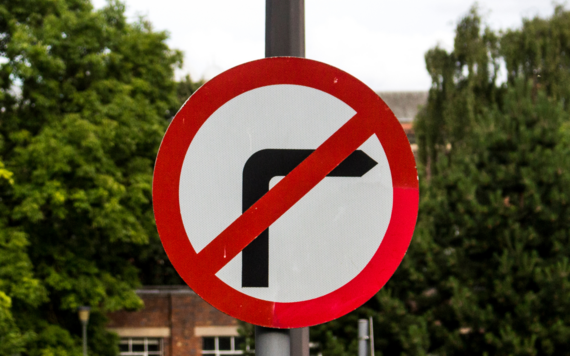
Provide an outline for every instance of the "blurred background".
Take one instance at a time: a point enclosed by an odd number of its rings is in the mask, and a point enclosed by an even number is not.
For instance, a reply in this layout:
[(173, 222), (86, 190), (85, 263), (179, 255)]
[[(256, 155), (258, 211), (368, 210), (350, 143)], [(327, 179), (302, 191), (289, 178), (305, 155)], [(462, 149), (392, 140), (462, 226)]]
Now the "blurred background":
[[(179, 108), (205, 81), (237, 64), (264, 57), (264, 1), (178, 1), (0, 0), (0, 355), (62, 356), (75, 355), (246, 355), (254, 349), (252, 328), (210, 307), (185, 285), (169, 262), (157, 234), (152, 205), (152, 180), (155, 158), (164, 133)], [(358, 319), (372, 320), (375, 355), (569, 355), (570, 345), (570, 12), (566, 5), (544, 1), (404, 1), (394, 2), (306, 0), (306, 57), (337, 66), (365, 82), (389, 104), (406, 133), (416, 159), (420, 185), (419, 218), (408, 253), (387, 285), (363, 306), (342, 318), (310, 328), (311, 355), (356, 355)]]

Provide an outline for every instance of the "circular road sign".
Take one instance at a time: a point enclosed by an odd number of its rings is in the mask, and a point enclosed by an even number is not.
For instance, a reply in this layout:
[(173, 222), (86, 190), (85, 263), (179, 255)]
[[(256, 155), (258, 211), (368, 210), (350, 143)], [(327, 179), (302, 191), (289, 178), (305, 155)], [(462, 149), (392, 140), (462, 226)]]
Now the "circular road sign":
[(297, 328), (326, 322), (350, 312), (371, 298), (390, 278), (402, 260), (410, 243), (417, 216), (419, 195), (417, 173), (409, 142), (396, 117), (378, 95), (354, 77), (329, 65), (301, 58), (283, 57), (258, 60), (235, 67), (210, 80), (191, 96), (171, 122), (160, 147), (155, 168), (153, 186), (154, 211), (159, 234), (170, 260), (182, 278), (202, 298), (221, 311), (249, 323), (273, 328)]

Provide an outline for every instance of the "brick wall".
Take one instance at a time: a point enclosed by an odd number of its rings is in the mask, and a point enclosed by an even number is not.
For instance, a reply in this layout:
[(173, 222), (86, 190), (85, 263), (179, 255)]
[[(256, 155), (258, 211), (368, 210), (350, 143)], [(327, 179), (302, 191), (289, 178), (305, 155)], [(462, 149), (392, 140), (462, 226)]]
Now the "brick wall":
[(195, 328), (207, 326), (228, 326), (237, 327), (237, 320), (217, 310), (204, 301), (187, 287), (172, 287), (146, 287), (136, 291), (146, 306), (141, 310), (132, 312), (122, 311), (108, 314), (109, 320), (108, 327), (123, 337), (139, 337), (143, 335), (151, 338), (154, 331), (159, 334), (168, 330), (169, 336), (163, 336), (164, 356), (193, 356), (201, 354), (201, 337), (195, 335)]

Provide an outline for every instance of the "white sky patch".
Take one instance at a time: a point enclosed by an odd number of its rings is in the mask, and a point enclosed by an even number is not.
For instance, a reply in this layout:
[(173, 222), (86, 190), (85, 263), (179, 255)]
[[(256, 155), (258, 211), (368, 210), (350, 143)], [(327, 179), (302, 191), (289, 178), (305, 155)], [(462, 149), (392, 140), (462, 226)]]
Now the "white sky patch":
[[(452, 47), (453, 38), (451, 33), (441, 31), (432, 34), (410, 33), (412, 34), (393, 33), (379, 29), (371, 29), (360, 23), (354, 17), (344, 16), (329, 19), (313, 29), (313, 35), (308, 39), (307, 48), (307, 58), (329, 58), (328, 63), (339, 68), (346, 70), (372, 88), (379, 90), (397, 90), (422, 89), (429, 88), (430, 80), (425, 69), (423, 55), (420, 55), (439, 42), (444, 49)], [(350, 27), (350, 32), (344, 29)]]
[[(305, 0), (306, 44), (306, 57), (333, 65), (355, 76), (377, 91), (402, 90), (427, 90), (430, 85), (430, 79), (425, 68), (424, 53), (437, 44), (446, 49), (452, 49), (455, 26), (459, 19), (466, 14), (474, 2), (470, 0), (403, 0), (395, 2), (367, 0), (346, 1), (342, 0)], [(137, 15), (145, 15), (158, 30), (167, 30), (172, 35), (168, 42), (171, 47), (182, 50), (185, 54), (184, 68), (176, 73), (180, 78), (189, 72), (195, 80), (204, 77), (208, 79), (232, 67), (264, 56), (265, 0), (189, 0), (185, 1), (173, 0), (126, 0), (128, 17), (133, 21)], [(522, 17), (549, 16), (553, 13), (553, 6), (549, 0), (478, 0), (481, 12), (493, 29), (520, 27)], [(93, 0), (95, 7), (99, 8), (105, 5), (105, 0)]]

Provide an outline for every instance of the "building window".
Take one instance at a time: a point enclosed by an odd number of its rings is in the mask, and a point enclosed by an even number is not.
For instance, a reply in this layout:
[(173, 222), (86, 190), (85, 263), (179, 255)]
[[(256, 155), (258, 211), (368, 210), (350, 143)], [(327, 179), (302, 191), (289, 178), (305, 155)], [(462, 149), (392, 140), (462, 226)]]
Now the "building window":
[(222, 355), (239, 355), (244, 354), (240, 346), (244, 339), (240, 337), (226, 336), (219, 336), (215, 337), (202, 337), (202, 355), (213, 355), (217, 356)]
[(119, 345), (120, 355), (137, 356), (163, 356), (163, 350), (162, 339), (158, 338), (122, 338)]

